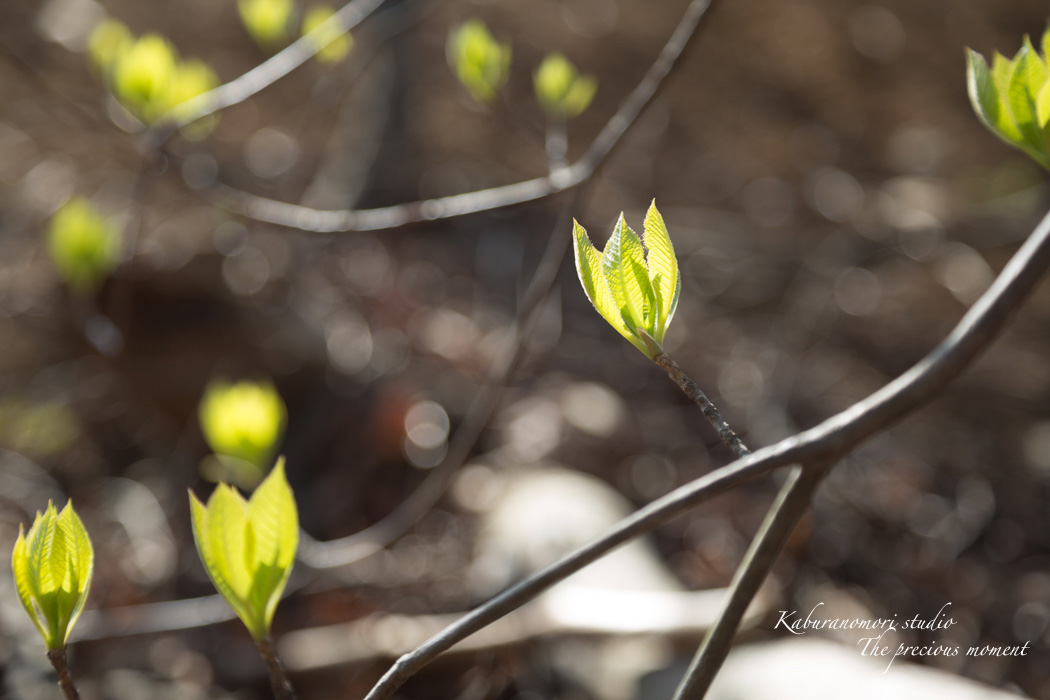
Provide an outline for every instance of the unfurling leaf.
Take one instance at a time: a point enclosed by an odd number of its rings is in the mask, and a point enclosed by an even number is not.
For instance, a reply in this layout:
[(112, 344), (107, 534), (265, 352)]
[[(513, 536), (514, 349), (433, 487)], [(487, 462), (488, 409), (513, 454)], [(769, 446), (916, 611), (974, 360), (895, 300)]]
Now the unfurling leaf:
[(88, 595), (93, 572), (94, 554), (90, 539), (82, 523), (69, 502), (59, 513), (50, 501), (44, 513), (37, 512), (34, 522), (27, 534), (21, 525), (12, 556), (12, 566), (17, 592), (22, 605), (42, 636), (48, 651), (63, 649), (71, 631), (82, 611)]
[[(967, 49), (967, 87), (973, 109), (986, 127), (1007, 143), (1023, 151), (1046, 168), (1050, 169), (1050, 75), (1044, 56), (1040, 56), (1027, 35), (1022, 46), (1012, 60), (996, 53), (990, 68), (984, 57), (971, 50)], [(1044, 48), (1050, 45), (1050, 27), (1040, 42)]]
[(627, 224), (622, 213), (603, 252), (599, 254), (581, 225), (574, 221), (573, 241), (577, 271), (585, 292), (599, 314), (636, 347), (651, 359), (661, 352), (661, 345), (677, 305), (681, 284), (678, 267), (673, 248), (662, 217), (653, 202), (644, 220), (644, 237), (640, 238)]
[(223, 483), (219, 484), (204, 506), (191, 491), (190, 498), (193, 533), (198, 552), (208, 574), (217, 590), (245, 625), (254, 639), (261, 640), (268, 636), (273, 616), (293, 566), (298, 542), (298, 516), (293, 494), (285, 476), (282, 458), (247, 502), (235, 488)]
[(500, 43), (494, 38), (486, 25), (478, 19), (472, 19), (450, 32), (446, 46), (447, 60), (460, 81), (477, 101), (483, 103), (491, 102), (499, 93), (508, 78), (511, 58), (511, 48), (509, 43)]

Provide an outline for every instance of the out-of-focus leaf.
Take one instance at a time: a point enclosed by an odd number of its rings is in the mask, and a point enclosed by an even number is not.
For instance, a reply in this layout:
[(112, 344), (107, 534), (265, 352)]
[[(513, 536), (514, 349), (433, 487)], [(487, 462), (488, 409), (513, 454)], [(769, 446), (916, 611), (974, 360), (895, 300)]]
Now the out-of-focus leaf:
[(484, 103), (490, 102), (498, 95), (508, 78), (511, 58), (511, 48), (509, 43), (499, 43), (493, 36), (486, 25), (478, 19), (472, 19), (450, 32), (446, 45), (446, 51), (448, 62), (460, 81), (477, 101)]
[(92, 292), (119, 263), (121, 237), (116, 227), (102, 217), (86, 198), (75, 197), (64, 204), (51, 219), (48, 231), (48, 250), (52, 260), (65, 282), (76, 291), (86, 293)]
[(286, 410), (283, 402), (273, 385), (267, 382), (239, 382), (233, 385), (224, 380), (216, 380), (207, 387), (199, 409), (200, 424), (207, 443), (217, 455), (233, 457), (256, 467), (253, 479), (237, 481), (240, 486), (254, 487), (272, 463), (272, 459), (283, 433), (286, 419)]
[(534, 90), (539, 102), (550, 115), (565, 118), (571, 118), (583, 112), (589, 105), (593, 98), (597, 88), (597, 80), (592, 76), (581, 76), (576, 68), (563, 54), (555, 53), (546, 56), (534, 75)]
[(245, 28), (260, 47), (270, 50), (283, 44), (290, 36), (295, 9), (294, 0), (238, 0), (238, 10)]
[(93, 64), (100, 74), (108, 80), (113, 67), (134, 43), (134, 37), (126, 25), (119, 21), (108, 17), (94, 27), (89, 38), (88, 47)]

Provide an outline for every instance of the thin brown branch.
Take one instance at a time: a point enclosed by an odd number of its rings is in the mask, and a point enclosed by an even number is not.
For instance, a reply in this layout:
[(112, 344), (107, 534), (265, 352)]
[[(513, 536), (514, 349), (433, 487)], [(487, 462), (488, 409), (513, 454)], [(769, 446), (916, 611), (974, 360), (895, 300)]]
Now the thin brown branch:
[(47, 651), (47, 656), (58, 675), (59, 681), (59, 685), (67, 700), (79, 700), (79, 695), (69, 671), (65, 649), (55, 649)]
[(665, 353), (659, 353), (653, 359), (681, 389), (701, 410), (704, 416), (715, 429), (722, 442), (738, 457), (746, 456), (751, 452), (723, 417), (717, 408), (700, 388), (681, 369), (678, 364)]
[(545, 176), (484, 190), (372, 209), (352, 210), (320, 210), (257, 196), (225, 186), (215, 187), (215, 201), (218, 205), (253, 219), (300, 230), (315, 232), (363, 231), (396, 228), (410, 223), (442, 219), (501, 208), (534, 200), (577, 186), (588, 181), (647, 105), (689, 42), (712, 0), (691, 0), (675, 30), (646, 74), (609, 120), (581, 158), (571, 165), (555, 169)]
[(673, 700), (702, 700), (729, 652), (733, 640), (748, 608), (797, 524), (809, 506), (812, 497), (826, 471), (822, 468), (795, 467), (783, 485), (737, 571), (718, 619), (707, 633), (676, 692)]
[(270, 677), (272, 691), (276, 700), (297, 700), (294, 690), (275, 649), (271, 638), (267, 636), (260, 640), (256, 640), (256, 644), (267, 666)]
[(391, 697), (401, 685), (448, 648), (510, 612), (626, 541), (644, 534), (711, 497), (759, 475), (790, 464), (821, 464), (830, 469), (839, 459), (867, 439), (905, 417), (960, 375), (991, 342), (1050, 266), (1050, 216), (1049, 212), (993, 283), (942, 343), (902, 376), (879, 391), (811, 429), (754, 452), (681, 487), (634, 513), (602, 536), (501, 593), (397, 661), (366, 696), (366, 700), (384, 700)]

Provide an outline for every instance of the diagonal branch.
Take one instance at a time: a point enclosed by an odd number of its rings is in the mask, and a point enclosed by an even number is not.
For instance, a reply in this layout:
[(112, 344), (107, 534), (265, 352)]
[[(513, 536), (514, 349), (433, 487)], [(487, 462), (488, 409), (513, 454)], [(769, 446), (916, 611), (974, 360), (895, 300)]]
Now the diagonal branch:
[(653, 529), (707, 499), (759, 475), (790, 464), (827, 465), (827, 469), (862, 442), (909, 414), (956, 379), (991, 343), (1050, 266), (1050, 216), (1049, 212), (991, 285), (943, 342), (903, 375), (875, 393), (815, 427), (739, 459), (681, 487), (634, 513), (602, 536), (506, 590), (399, 659), (376, 684), (365, 700), (387, 700), (412, 676), (450, 647), (520, 606), (618, 546)]
[[(333, 232), (390, 229), (410, 223), (448, 218), (500, 208), (538, 199), (582, 184), (590, 178), (644, 109), (685, 48), (713, 0), (691, 0), (681, 20), (655, 61), (639, 83), (609, 120), (581, 158), (571, 165), (555, 169), (545, 176), (484, 190), (372, 209), (354, 210), (320, 210), (257, 196), (226, 186), (218, 186), (213, 194), (216, 204), (252, 219), (311, 232)], [(359, 2), (376, 2), (376, 0), (355, 0)]]
[(810, 504), (812, 496), (827, 470), (821, 468), (796, 467), (792, 471), (776, 498), (737, 571), (718, 619), (708, 631), (674, 696), (674, 700), (702, 700), (728, 654), (734, 637), (747, 610), (795, 527)]

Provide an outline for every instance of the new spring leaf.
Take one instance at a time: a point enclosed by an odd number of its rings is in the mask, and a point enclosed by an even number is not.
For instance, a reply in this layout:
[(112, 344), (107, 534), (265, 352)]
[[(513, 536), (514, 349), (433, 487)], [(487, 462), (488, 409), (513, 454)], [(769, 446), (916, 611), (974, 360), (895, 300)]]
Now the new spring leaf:
[(450, 32), (446, 47), (448, 61), (460, 81), (477, 101), (483, 103), (491, 102), (498, 94), (508, 78), (511, 58), (511, 48), (509, 44), (497, 42), (485, 24), (479, 20), (472, 19)]
[(270, 466), (285, 427), (286, 409), (283, 400), (270, 382), (255, 382), (245, 381), (232, 384), (224, 380), (216, 380), (209, 384), (199, 407), (199, 418), (202, 431), (209, 446), (225, 466), (225, 476), (246, 487), (254, 487)]
[[(967, 87), (973, 109), (985, 126), (1005, 142), (1023, 151), (1043, 166), (1050, 169), (1050, 72), (1045, 61), (1026, 35), (1022, 46), (1012, 60), (996, 53), (990, 68), (983, 55), (967, 49)], [(1050, 27), (1041, 41), (1044, 48), (1050, 44)]]
[(296, 7), (293, 0), (238, 0), (238, 10), (243, 23), (246, 29), (259, 46), (265, 49), (273, 49), (287, 40), (290, 32)]
[(541, 104), (549, 115), (564, 118), (572, 118), (583, 112), (590, 104), (597, 89), (597, 80), (593, 76), (580, 74), (575, 66), (562, 54), (555, 53), (546, 56), (534, 75), (534, 91)]
[(119, 263), (121, 239), (120, 232), (112, 223), (103, 218), (89, 201), (82, 197), (75, 197), (62, 206), (51, 219), (48, 232), (48, 251), (55, 266), (68, 285), (78, 292), (91, 293)]
[(50, 501), (44, 513), (37, 512), (35, 520), (27, 534), (21, 526), (12, 556), (12, 565), (17, 592), (22, 605), (42, 636), (48, 650), (63, 649), (70, 633), (83, 609), (89, 590), (93, 570), (94, 554), (88, 534), (70, 502), (59, 513)]
[(580, 224), (574, 221), (573, 239), (577, 271), (586, 294), (596, 309), (619, 333), (650, 358), (662, 352), (661, 345), (678, 303), (681, 285), (676, 257), (663, 219), (653, 202), (645, 216), (642, 239), (627, 225), (622, 213), (603, 252), (599, 253)]
[(277, 464), (247, 502), (234, 487), (220, 483), (204, 506), (191, 491), (190, 496), (193, 533), (198, 552), (209, 576), (218, 591), (245, 625), (255, 640), (267, 638), (275, 610), (293, 566), (298, 542), (298, 516), (293, 494), (285, 477), (283, 459)]

